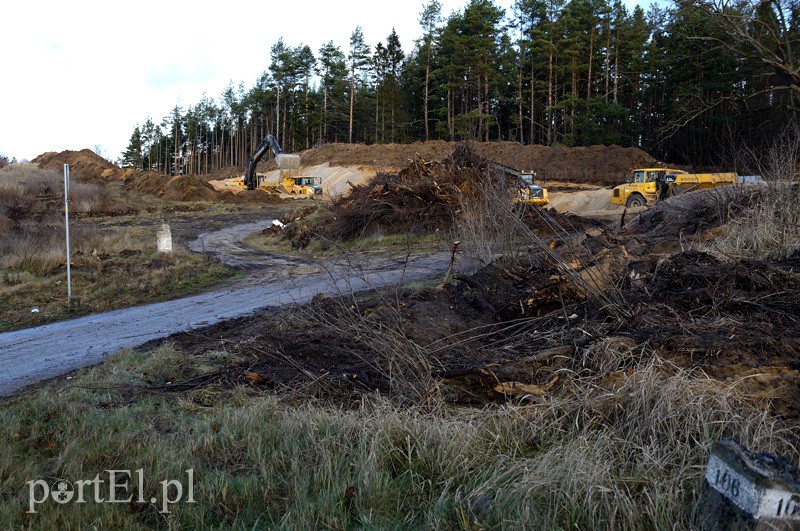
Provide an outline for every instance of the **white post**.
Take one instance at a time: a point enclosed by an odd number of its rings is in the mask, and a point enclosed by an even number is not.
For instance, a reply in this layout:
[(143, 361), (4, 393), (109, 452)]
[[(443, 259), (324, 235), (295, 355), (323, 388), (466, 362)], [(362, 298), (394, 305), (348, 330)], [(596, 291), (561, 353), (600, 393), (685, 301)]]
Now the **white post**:
[(157, 233), (157, 252), (172, 253), (172, 242), (171, 231), (170, 226), (166, 223), (162, 223), (160, 230)]
[(71, 303), (71, 282), (70, 259), (69, 221), (68, 199), (69, 193), (69, 164), (64, 164), (64, 175), (65, 215), (66, 239), (66, 265), (67, 279), (68, 299), (68, 303)]

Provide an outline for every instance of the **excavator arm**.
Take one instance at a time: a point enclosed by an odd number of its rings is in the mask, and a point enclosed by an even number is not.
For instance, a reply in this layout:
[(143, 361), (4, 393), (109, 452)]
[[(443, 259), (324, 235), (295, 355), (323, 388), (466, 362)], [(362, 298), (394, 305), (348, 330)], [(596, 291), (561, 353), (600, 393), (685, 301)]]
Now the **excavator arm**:
[(244, 183), (248, 190), (255, 190), (258, 186), (256, 175), (256, 167), (258, 163), (268, 150), (272, 150), (276, 157), (284, 153), (280, 146), (277, 142), (273, 135), (267, 135), (261, 142), (253, 153), (250, 155), (247, 170), (244, 176)]

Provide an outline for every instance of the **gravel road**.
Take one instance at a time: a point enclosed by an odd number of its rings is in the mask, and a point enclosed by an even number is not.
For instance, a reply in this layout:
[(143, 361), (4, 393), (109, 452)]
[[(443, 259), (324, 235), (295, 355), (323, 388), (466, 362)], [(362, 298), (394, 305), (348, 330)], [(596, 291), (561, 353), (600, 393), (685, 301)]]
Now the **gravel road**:
[(18, 331), (0, 334), (0, 396), (8, 396), (30, 385), (100, 362), (107, 356), (127, 347), (132, 347), (182, 331), (200, 328), (233, 318), (255, 313), (257, 310), (307, 302), (317, 294), (347, 293), (422, 279), (445, 274), (450, 254), (444, 252), (401, 259), (382, 257), (359, 261), (358, 265), (336, 261), (314, 261), (254, 252), (245, 247), (241, 242), (244, 237), (269, 225), (271, 220), (239, 225), (200, 235), (189, 247), (194, 251), (211, 253), (224, 262), (249, 271), (248, 276), (234, 285), (186, 298), (124, 309)]

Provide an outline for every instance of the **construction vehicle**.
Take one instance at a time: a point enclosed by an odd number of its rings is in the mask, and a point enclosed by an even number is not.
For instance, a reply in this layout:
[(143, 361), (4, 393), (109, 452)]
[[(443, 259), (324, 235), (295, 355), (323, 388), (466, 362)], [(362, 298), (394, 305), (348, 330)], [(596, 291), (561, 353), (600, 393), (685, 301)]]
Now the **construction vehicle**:
[(542, 206), (549, 204), (549, 201), (546, 189), (540, 185), (536, 184), (535, 181), (537, 174), (532, 170), (519, 170), (493, 161), (494, 167), (499, 171), (512, 178), (517, 180), (518, 188), (518, 192), (514, 199), (514, 203), (527, 203)]
[[(322, 195), (322, 186), (318, 185), (314, 177), (296, 175), (296, 171), (300, 166), (300, 156), (284, 152), (273, 135), (267, 135), (252, 154), (250, 155), (246, 172), (244, 176), (235, 182), (239, 187), (249, 190), (261, 189), (282, 192), (310, 197), (317, 197)], [(256, 166), (261, 159), (270, 149), (273, 153), (280, 172), (280, 181), (266, 181), (264, 174), (256, 174)]]
[(524, 170), (519, 173), (521, 184), (518, 197), (514, 202), (526, 202), (537, 205), (542, 206), (549, 204), (547, 189), (535, 183), (536, 173), (530, 170)]
[(614, 187), (611, 202), (631, 208), (652, 205), (656, 202), (677, 194), (695, 190), (735, 184), (740, 182), (739, 176), (735, 173), (702, 173), (692, 174), (683, 170), (668, 168), (645, 168), (632, 170), (627, 183)]
[(299, 176), (295, 177), (287, 176), (282, 178), (280, 183), (275, 182), (261, 181), (261, 188), (275, 188), (279, 191), (291, 194), (302, 195), (310, 198), (322, 195), (322, 186), (317, 184), (315, 178), (310, 176)]

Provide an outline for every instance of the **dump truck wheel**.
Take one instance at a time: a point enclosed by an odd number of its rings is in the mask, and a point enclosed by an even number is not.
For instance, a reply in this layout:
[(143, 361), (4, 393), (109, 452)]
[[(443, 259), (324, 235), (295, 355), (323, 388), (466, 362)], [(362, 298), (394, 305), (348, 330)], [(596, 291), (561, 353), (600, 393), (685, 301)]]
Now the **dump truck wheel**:
[(628, 208), (641, 207), (646, 205), (646, 201), (644, 199), (641, 195), (636, 194), (627, 199), (626, 205)]

